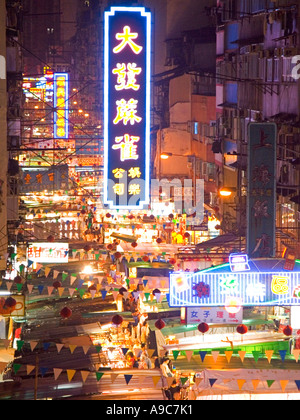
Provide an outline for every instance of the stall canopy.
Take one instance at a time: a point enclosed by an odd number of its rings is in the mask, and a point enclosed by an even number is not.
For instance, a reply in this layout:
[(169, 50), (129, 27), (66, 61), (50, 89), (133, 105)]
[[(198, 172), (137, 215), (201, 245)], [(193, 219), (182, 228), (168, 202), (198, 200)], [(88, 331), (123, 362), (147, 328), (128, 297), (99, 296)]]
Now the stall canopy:
[(115, 232), (113, 232), (110, 236), (113, 238), (118, 239), (122, 241), (132, 243), (136, 241), (138, 239), (135, 236), (127, 235)]
[(202, 249), (214, 248), (215, 247), (234, 246), (240, 239), (240, 237), (232, 233), (226, 233), (228, 234), (221, 235), (207, 241), (200, 243), (196, 245), (196, 249), (199, 251)]

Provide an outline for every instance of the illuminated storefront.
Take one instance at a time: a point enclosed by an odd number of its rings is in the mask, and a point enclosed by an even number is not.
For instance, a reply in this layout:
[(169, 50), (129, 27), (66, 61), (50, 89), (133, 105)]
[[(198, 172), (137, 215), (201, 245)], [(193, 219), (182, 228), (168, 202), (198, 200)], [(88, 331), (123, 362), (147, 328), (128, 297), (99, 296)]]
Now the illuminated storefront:
[(151, 13), (140, 7), (112, 7), (109, 12), (105, 12), (105, 66), (104, 119), (104, 151), (105, 155), (104, 170), (104, 203), (115, 209), (142, 209), (144, 205), (149, 203), (150, 175), (150, 62), (151, 40)]

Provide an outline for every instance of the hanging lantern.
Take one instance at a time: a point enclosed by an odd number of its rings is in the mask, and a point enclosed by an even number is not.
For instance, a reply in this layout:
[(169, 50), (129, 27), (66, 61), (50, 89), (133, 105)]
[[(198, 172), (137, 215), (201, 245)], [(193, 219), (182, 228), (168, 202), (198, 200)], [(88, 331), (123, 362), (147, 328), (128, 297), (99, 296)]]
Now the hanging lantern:
[(120, 252), (116, 252), (114, 255), (115, 258), (118, 259), (122, 257), (122, 254)]
[(60, 281), (57, 281), (53, 282), (53, 286), (56, 290), (57, 289), (62, 286), (62, 283)]
[(130, 244), (132, 245), (131, 246), (134, 248), (135, 248), (139, 245), (135, 242), (134, 242)]
[(190, 236), (191, 235), (187, 232), (184, 233), (184, 238), (187, 238), (187, 240)]
[(243, 335), (247, 333), (248, 331), (248, 327), (246, 325), (242, 324), (238, 325), (240, 326), (237, 326), (236, 330), (239, 334)]
[(203, 334), (205, 334), (209, 329), (209, 327), (207, 323), (200, 323), (198, 326), (198, 331), (202, 333)]
[(108, 212), (105, 216), (107, 217), (105, 218), (110, 218), (111, 216), (110, 212), (109, 214)]
[(171, 265), (175, 265), (176, 263), (176, 259), (175, 258), (171, 258), (170, 257), (169, 262)]
[(53, 235), (51, 235), (47, 237), (47, 241), (50, 242), (54, 242), (55, 239)]
[(171, 220), (175, 217), (174, 216), (173, 214), (169, 214), (168, 218)]
[(149, 257), (145, 255), (145, 256), (142, 257), (142, 259), (144, 262), (148, 262), (149, 261)]
[(156, 289), (153, 290), (152, 293), (155, 297), (156, 294), (161, 294), (161, 291), (160, 290), (156, 288)]
[(134, 219), (134, 215), (131, 214), (127, 217), (131, 220)]
[(119, 290), (119, 294), (124, 295), (124, 293), (128, 292), (126, 291), (128, 290), (124, 287), (121, 287)]
[(3, 306), (5, 307), (3, 308), (13, 308), (15, 307), (17, 303), (15, 299), (11, 297), (8, 297), (5, 301)]
[(113, 316), (112, 321), (112, 323), (118, 326), (122, 324), (123, 320), (123, 319), (120, 315), (116, 314), (118, 315)]
[(93, 291), (97, 291), (97, 287), (93, 284), (92, 285), (88, 287), (88, 291), (90, 292)]
[(107, 247), (108, 250), (112, 250), (113, 247), (112, 244), (108, 244)]
[(158, 319), (155, 323), (155, 327), (160, 330), (164, 328), (166, 324), (165, 323), (162, 319)]
[(71, 317), (72, 313), (71, 309), (67, 307), (64, 307), (60, 312), (60, 314), (62, 318), (66, 319)]
[(283, 329), (283, 331), (284, 335), (289, 336), (293, 335), (292, 334), (292, 329), (289, 325), (287, 326)]
[(157, 238), (156, 241), (159, 245), (160, 244), (162, 243), (162, 239), (161, 238)]

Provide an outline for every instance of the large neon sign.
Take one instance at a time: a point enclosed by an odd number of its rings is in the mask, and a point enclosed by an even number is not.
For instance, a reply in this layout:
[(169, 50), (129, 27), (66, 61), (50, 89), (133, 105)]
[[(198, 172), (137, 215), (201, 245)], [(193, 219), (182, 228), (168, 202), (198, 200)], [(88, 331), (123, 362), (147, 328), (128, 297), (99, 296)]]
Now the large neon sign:
[(69, 135), (69, 126), (68, 122), (69, 114), (69, 77), (67, 73), (55, 73), (54, 76), (54, 139), (68, 139)]
[[(233, 272), (231, 273), (229, 263), (219, 268), (196, 273), (180, 272), (170, 274), (170, 286), (169, 303), (171, 307), (195, 307), (218, 306), (228, 306), (230, 302), (238, 301), (240, 306), (289, 306), (300, 305), (300, 271), (285, 271), (280, 268), (276, 270)], [(185, 285), (185, 288), (180, 287), (181, 283)]]
[(113, 7), (105, 14), (105, 48), (104, 65), (105, 69), (104, 110), (104, 203), (113, 209), (141, 209), (149, 203), (150, 189), (150, 63), (151, 41), (151, 13), (146, 11), (144, 7)]

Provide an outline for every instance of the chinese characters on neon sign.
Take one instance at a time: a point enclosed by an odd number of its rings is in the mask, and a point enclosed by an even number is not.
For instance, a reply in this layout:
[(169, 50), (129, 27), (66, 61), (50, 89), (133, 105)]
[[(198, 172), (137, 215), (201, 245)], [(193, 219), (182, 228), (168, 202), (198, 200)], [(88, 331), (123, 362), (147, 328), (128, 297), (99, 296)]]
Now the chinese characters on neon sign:
[(69, 77), (67, 73), (55, 73), (54, 76), (54, 139), (68, 139), (69, 133), (69, 127), (68, 123), (69, 113)]
[(104, 169), (104, 203), (115, 209), (138, 209), (149, 203), (150, 167), (149, 163), (150, 155), (150, 37), (151, 14), (141, 7), (112, 7), (105, 15), (105, 74), (104, 111), (104, 152), (105, 156)]

